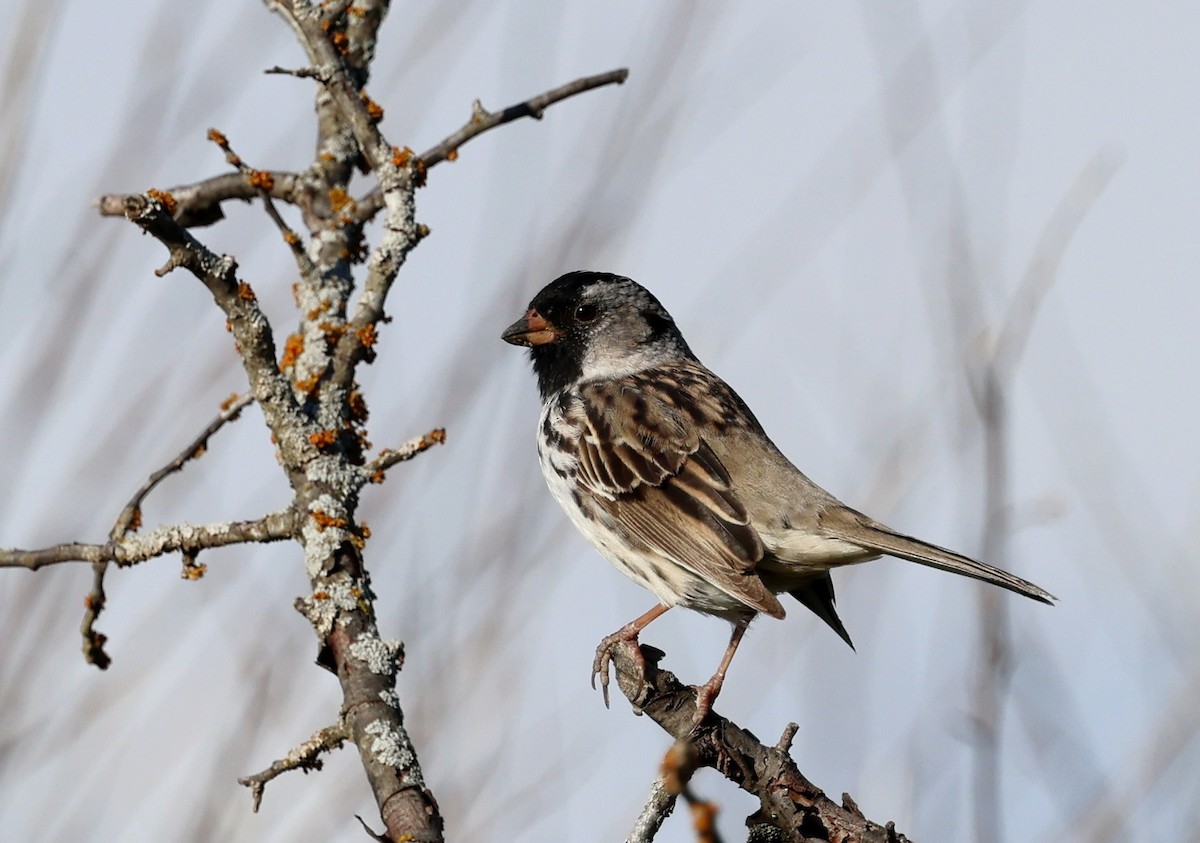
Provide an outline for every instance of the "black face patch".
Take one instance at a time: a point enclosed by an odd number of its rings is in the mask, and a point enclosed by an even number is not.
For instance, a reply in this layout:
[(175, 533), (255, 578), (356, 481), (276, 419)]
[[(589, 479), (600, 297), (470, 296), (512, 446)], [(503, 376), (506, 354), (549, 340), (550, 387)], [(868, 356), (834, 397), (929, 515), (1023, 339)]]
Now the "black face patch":
[(662, 346), (664, 355), (692, 359), (691, 353), (670, 316), (652, 294), (632, 280), (613, 274), (581, 271), (566, 274), (547, 285), (529, 305), (554, 327), (558, 339), (530, 348), (530, 356), (543, 400), (570, 387), (585, 377), (584, 364), (598, 347), (618, 355), (633, 352), (644, 346)]
[(643, 314), (650, 331), (643, 344), (652, 344), (658, 342), (667, 337), (679, 333), (673, 321), (663, 312), (652, 311)]

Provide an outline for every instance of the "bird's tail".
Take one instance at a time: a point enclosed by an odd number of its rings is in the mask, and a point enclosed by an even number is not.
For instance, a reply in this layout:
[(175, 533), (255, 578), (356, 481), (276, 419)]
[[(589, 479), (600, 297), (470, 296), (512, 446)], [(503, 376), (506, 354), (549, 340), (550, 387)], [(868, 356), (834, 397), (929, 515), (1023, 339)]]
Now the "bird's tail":
[(1052, 604), (1057, 598), (1037, 585), (1006, 571), (969, 558), (955, 552), (894, 531), (853, 510), (847, 509), (823, 513), (820, 522), (822, 530), (829, 535), (880, 553), (905, 559), (935, 568), (990, 583), (1047, 604)]

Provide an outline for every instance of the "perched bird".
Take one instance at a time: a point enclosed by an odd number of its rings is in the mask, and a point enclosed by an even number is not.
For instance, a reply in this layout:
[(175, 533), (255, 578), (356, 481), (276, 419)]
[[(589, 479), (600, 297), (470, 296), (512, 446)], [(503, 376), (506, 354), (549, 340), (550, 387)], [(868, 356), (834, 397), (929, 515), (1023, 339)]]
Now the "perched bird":
[(600, 642), (593, 665), (593, 687), (599, 674), (606, 704), (613, 647), (633, 641), (648, 624), (677, 604), (733, 623), (732, 637), (716, 673), (698, 689), (696, 726), (712, 708), (733, 656), (751, 620), (760, 613), (781, 619), (786, 612), (776, 595), (789, 593), (853, 646), (837, 613), (830, 569), (890, 555), (994, 584), (1047, 604), (1055, 600), (1047, 591), (1010, 573), (900, 533), (843, 504), (800, 472), (776, 447), (742, 399), (695, 357), (669, 313), (650, 292), (630, 279), (612, 274), (580, 271), (563, 275), (536, 294), (525, 314), (502, 333), (505, 342), (528, 347), (542, 402), (537, 441), (541, 469), (552, 495), (591, 544), (618, 569), (656, 595), (660, 604)]

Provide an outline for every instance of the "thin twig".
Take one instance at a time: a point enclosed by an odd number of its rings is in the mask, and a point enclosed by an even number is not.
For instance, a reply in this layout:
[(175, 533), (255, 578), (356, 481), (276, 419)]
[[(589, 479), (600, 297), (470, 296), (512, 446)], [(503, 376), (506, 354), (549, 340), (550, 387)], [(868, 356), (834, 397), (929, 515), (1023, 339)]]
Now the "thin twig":
[(436, 445), (444, 444), (446, 440), (446, 432), (444, 428), (437, 428), (421, 436), (412, 438), (395, 449), (385, 449), (372, 461), (363, 468), (364, 473), (374, 482), (381, 482), (384, 472), (397, 463), (409, 460), (421, 453)]
[(321, 81), (325, 81), (328, 77), (328, 73), (318, 68), (313, 67), (295, 68), (285, 68), (277, 65), (262, 71), (266, 74), (275, 75), (286, 75), (298, 78), (312, 78)]
[[(135, 531), (140, 527), (142, 504), (151, 491), (170, 474), (180, 471), (189, 460), (198, 458), (207, 446), (208, 439), (227, 423), (236, 419), (253, 398), (249, 394), (239, 397), (234, 395), (226, 404), (216, 418), (182, 451), (168, 464), (151, 474), (121, 511), (109, 535), (110, 541), (117, 542), (131, 531)], [(112, 663), (104, 649), (107, 637), (95, 629), (95, 624), (107, 604), (104, 580), (110, 562), (104, 559), (93, 562), (93, 584), (85, 598), (85, 612), (80, 627), (83, 653), (86, 661), (104, 671)]]
[(228, 399), (214, 419), (172, 460), (149, 476), (148, 480), (138, 489), (122, 510), (110, 534), (110, 540), (118, 541), (128, 532), (137, 530), (141, 522), (141, 508), (145, 499), (155, 487), (171, 474), (181, 471), (187, 462), (199, 458), (206, 451), (209, 439), (226, 424), (237, 419), (245, 408), (255, 400), (249, 393), (238, 396), (234, 394)]
[(673, 812), (678, 794), (670, 791), (666, 788), (663, 775), (653, 781), (650, 794), (625, 843), (651, 843), (665, 821)]
[(263, 202), (265, 211), (276, 226), (293, 255), (302, 276), (311, 283), (315, 284), (319, 273), (307, 252), (300, 237), (284, 220), (275, 206), (270, 193), (273, 183), (273, 177), (269, 171), (257, 170), (248, 165), (232, 148), (226, 135), (215, 129), (209, 129), (207, 138), (214, 143), (225, 153), (226, 161), (243, 175), (248, 183), (257, 190)]
[(288, 380), (279, 370), (273, 334), (269, 321), (263, 313), (251, 287), (237, 277), (237, 263), (232, 257), (215, 254), (173, 219), (168, 208), (170, 198), (153, 193), (126, 197), (126, 217), (157, 239), (169, 250), (169, 260), (157, 273), (163, 273), (177, 267), (185, 268), (204, 283), (223, 312), (236, 341), (252, 392), (262, 410), (268, 426), (275, 437), (284, 466), (302, 465), (320, 455), (310, 438), (319, 432), (314, 421), (301, 410)]
[(306, 771), (322, 769), (321, 755), (341, 748), (351, 737), (348, 727), (343, 719), (338, 722), (320, 729), (307, 740), (295, 747), (283, 758), (275, 761), (266, 770), (238, 779), (239, 783), (251, 789), (253, 810), (256, 814), (260, 807), (266, 784), (286, 772), (297, 769)]
[[(581, 93), (611, 84), (623, 84), (628, 76), (628, 68), (619, 69), (578, 79), (526, 100), (494, 112), (487, 111), (477, 99), (473, 104), (471, 117), (464, 126), (419, 156), (426, 170), (445, 160), (455, 160), (460, 146), (481, 134), (506, 123), (527, 117), (540, 120), (546, 108), (556, 103)], [(365, 223), (383, 208), (383, 198), (380, 189), (376, 186), (357, 202), (356, 218), (359, 223)]]
[(294, 538), (296, 531), (296, 516), (290, 508), (251, 521), (231, 522), (218, 522), (197, 526), (184, 523), (166, 525), (148, 532), (130, 535), (103, 544), (65, 543), (35, 550), (13, 549), (0, 549), (0, 568), (21, 568), (36, 570), (50, 565), (74, 562), (92, 563), (113, 562), (122, 567), (133, 565), (170, 553), (184, 551), (194, 554), (202, 550), (244, 543), (264, 543)]
[[(252, 185), (239, 173), (225, 173), (189, 184), (174, 186), (162, 192), (174, 200), (173, 217), (184, 228), (201, 227), (213, 224), (224, 218), (220, 203), (230, 200), (250, 201), (261, 194), (260, 188)], [(269, 177), (269, 193), (273, 199), (296, 205), (302, 192), (301, 186), (308, 175), (292, 171), (264, 171)], [(100, 216), (125, 216), (128, 194), (104, 194), (95, 203)]]

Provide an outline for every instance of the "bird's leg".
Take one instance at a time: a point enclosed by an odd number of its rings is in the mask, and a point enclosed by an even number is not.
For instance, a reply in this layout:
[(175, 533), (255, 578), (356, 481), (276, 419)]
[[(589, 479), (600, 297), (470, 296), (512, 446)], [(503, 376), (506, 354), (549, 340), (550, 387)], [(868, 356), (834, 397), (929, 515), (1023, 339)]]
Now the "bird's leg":
[(696, 713), (690, 730), (694, 731), (711, 711), (712, 706), (721, 690), (728, 668), (752, 618), (752, 616), (736, 620), (729, 644), (715, 674), (703, 685), (697, 687)]
[(599, 675), (605, 707), (609, 707), (608, 687), (609, 683), (609, 668), (613, 661), (612, 651), (617, 645), (629, 642), (634, 644), (634, 649), (641, 666), (641, 674), (635, 699), (641, 694), (645, 679), (645, 661), (638, 646), (638, 636), (644, 628), (667, 611), (670, 607), (660, 604), (603, 639), (597, 648), (593, 664), (591, 682), (594, 690), (596, 683), (596, 676)]

